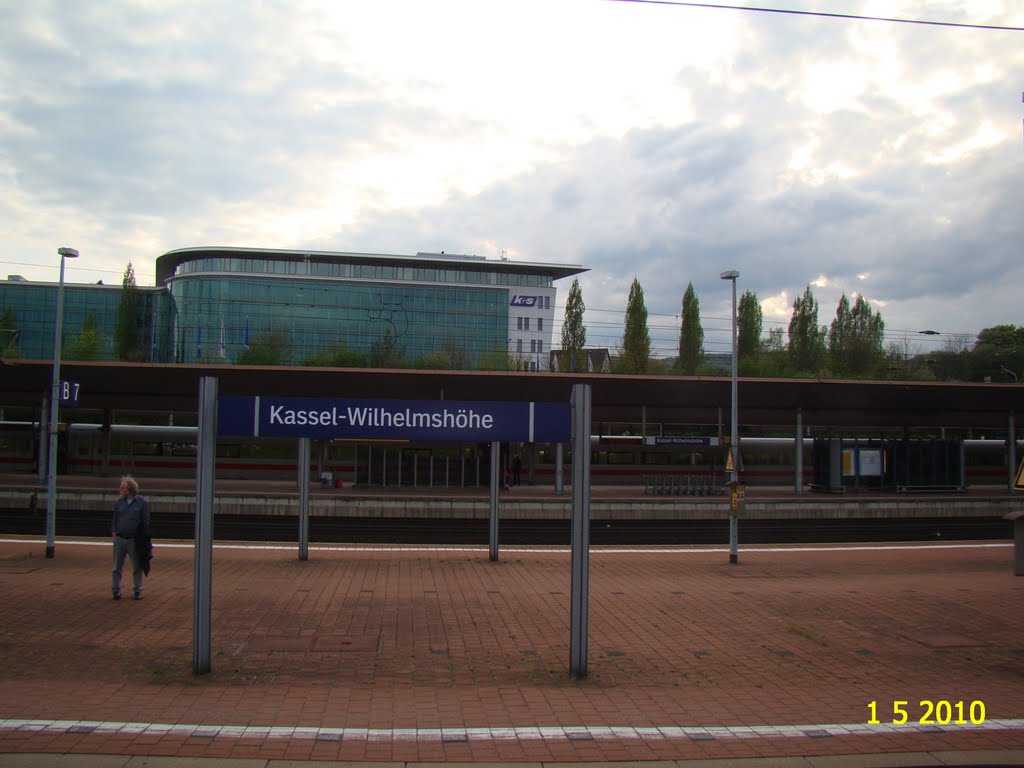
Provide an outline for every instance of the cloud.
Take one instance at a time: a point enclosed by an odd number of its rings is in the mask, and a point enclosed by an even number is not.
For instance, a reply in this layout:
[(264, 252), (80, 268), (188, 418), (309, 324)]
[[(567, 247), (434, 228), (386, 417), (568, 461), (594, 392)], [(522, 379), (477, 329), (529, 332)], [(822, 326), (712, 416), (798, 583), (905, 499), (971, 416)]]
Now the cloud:
[[(1022, 190), (1019, 91), (1006, 86), (1024, 62), (1019, 34), (584, 1), (373, 3), (305, 1), (295, 5), (179, 2), (76, 4), (38, 2), (6, 5), (0, 12), (0, 70), (9, 86), (0, 96), (0, 177), (5, 187), (0, 206), (8, 272), (53, 280), (54, 248), (67, 243), (83, 251), (68, 279), (117, 279), (130, 258), (143, 282), (158, 254), (176, 247), (212, 244), (408, 253), (439, 250), (587, 265), (581, 283), (596, 337), (613, 346), (632, 276), (641, 280), (663, 351), (671, 352), (682, 292), (691, 280), (699, 296), (709, 343), (720, 344), (731, 309), (722, 269), (740, 269), (740, 290), (754, 290), (779, 322), (806, 285), (816, 280), (822, 319), (830, 318), (840, 295), (861, 291), (884, 310), (888, 328), (968, 331), (1019, 319), (1020, 250)], [(1000, 3), (937, 2), (928, 7), (934, 17), (1022, 25), (1021, 13)]]

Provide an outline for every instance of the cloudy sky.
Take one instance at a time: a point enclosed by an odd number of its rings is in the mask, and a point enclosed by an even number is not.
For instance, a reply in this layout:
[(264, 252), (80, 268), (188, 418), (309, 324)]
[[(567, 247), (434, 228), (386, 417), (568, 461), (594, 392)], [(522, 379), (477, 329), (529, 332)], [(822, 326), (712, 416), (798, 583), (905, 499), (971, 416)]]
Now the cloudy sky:
[[(787, 325), (795, 297), (811, 284), (827, 325), (841, 293), (864, 295), (885, 318), (888, 339), (922, 352), (997, 323), (1022, 324), (1024, 280), (1024, 33), (596, 0), (313, 0), (77, 2), (0, 0), (0, 272), (56, 281), (59, 245), (78, 247), (83, 257), (67, 264), (69, 282), (118, 281), (130, 259), (142, 285), (153, 285), (155, 257), (171, 249), (203, 245), (297, 248), (407, 254), (429, 250), (582, 265), (591, 269), (582, 279), (590, 344), (616, 346), (630, 282), (635, 275), (644, 288), (657, 355), (673, 355), (682, 293), (691, 281), (700, 300), (708, 352), (728, 349), (729, 286), (718, 273), (738, 268), (740, 289), (758, 293), (768, 328)], [(776, 0), (776, 8), (1024, 27), (1024, 5), (1017, 0)]]

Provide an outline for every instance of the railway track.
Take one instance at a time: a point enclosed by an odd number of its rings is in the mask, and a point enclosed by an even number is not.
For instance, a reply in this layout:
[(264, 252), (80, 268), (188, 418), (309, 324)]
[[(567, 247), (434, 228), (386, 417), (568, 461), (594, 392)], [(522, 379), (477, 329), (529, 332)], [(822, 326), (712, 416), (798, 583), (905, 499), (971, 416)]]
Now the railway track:
[[(1012, 540), (1012, 524), (1000, 517), (857, 519), (743, 520), (740, 529), (742, 542), (752, 544), (786, 543), (997, 540)], [(449, 520), (310, 517), (310, 542), (409, 544), (463, 544), (488, 545), (488, 522), (484, 520)], [(595, 545), (661, 545), (714, 544), (728, 541), (728, 521), (608, 521), (591, 520), (591, 543)], [(220, 540), (261, 541), (298, 541), (298, 516), (217, 515), (214, 522), (214, 536)], [(571, 529), (568, 520), (501, 520), (499, 526), (501, 542), (510, 545), (568, 545)], [(57, 519), (58, 536), (106, 536), (109, 531), (109, 515), (61, 510)], [(0, 532), (10, 535), (41, 535), (45, 533), (45, 514), (44, 510), (4, 509), (0, 511)], [(174, 514), (155, 517), (153, 537), (190, 540), (194, 534), (194, 521), (191, 515)]]

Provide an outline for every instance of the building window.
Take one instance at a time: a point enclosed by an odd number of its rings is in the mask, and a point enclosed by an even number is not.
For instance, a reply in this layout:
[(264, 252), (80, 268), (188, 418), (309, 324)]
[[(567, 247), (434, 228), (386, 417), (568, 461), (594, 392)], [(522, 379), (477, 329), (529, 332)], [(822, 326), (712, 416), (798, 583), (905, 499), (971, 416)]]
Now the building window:
[(523, 330), (528, 331), (530, 330), (530, 317), (526, 317), (522, 319), (524, 322), (523, 326)]
[(517, 353), (521, 354), (523, 351), (523, 340), (521, 339), (517, 339), (516, 342), (517, 350), (516, 348)]
[(537, 353), (536, 352), (536, 340), (532, 339), (530, 341), (530, 350), (531, 354)]
[(523, 318), (521, 317), (517, 317), (517, 330), (522, 331), (523, 329)]
[(537, 340), (536, 347), (536, 352), (539, 354), (543, 353), (543, 340)]
[(539, 332), (543, 332), (544, 328), (543, 327), (543, 318), (538, 318), (537, 321), (537, 329)]

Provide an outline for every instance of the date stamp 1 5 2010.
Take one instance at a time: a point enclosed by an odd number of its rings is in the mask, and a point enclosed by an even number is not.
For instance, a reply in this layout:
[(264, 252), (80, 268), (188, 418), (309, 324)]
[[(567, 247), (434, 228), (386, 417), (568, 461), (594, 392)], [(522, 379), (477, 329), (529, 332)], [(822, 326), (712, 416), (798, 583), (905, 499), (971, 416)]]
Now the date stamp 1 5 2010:
[[(920, 700), (916, 710), (908, 709), (909, 700), (893, 700), (891, 707), (891, 720), (887, 721), (894, 725), (911, 724), (934, 724), (941, 725), (952, 724), (963, 725), (968, 723), (978, 725), (985, 722), (986, 710), (984, 702), (980, 700), (974, 700), (970, 702), (941, 700)], [(880, 710), (878, 701), (872, 701), (867, 704), (870, 714), (868, 724), (879, 724), (884, 721), (879, 719)], [(890, 718), (884, 703), (880, 713), (883, 718)]]

